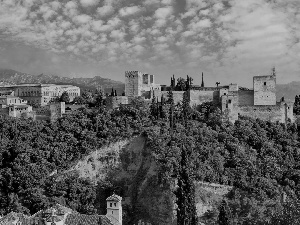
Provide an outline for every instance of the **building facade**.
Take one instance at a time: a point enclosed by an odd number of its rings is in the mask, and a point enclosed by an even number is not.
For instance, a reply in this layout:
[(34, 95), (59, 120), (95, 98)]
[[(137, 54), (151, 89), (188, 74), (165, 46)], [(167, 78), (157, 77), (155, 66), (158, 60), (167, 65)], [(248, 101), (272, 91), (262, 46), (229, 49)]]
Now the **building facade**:
[(26, 100), (24, 100), (18, 97), (12, 96), (6, 96), (2, 95), (4, 96), (0, 96), (0, 115), (7, 115), (13, 117), (17, 117), (19, 118), (23, 116), (26, 117), (33, 117), (34, 112), (33, 114), (32, 106), (28, 105)]
[(72, 85), (67, 85), (45, 84), (23, 84), (21, 85), (16, 85), (6, 86), (0, 87), (0, 93), (6, 93), (11, 92), (13, 96), (19, 97), (25, 100), (27, 100), (28, 104), (33, 104), (46, 105), (53, 100), (57, 99), (56, 98), (61, 96), (63, 92), (67, 92), (70, 98), (71, 102), (75, 97), (80, 96), (80, 88)]

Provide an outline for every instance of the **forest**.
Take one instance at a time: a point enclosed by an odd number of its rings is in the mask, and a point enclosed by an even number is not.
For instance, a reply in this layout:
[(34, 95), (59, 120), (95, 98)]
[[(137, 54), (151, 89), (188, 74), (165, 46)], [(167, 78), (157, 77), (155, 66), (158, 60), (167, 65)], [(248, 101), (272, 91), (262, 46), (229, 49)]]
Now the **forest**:
[[(104, 181), (96, 186), (88, 179), (82, 178), (76, 173), (61, 173), (67, 170), (79, 160), (93, 151), (116, 141), (127, 139), (139, 135), (146, 136), (147, 146), (152, 149), (152, 154), (158, 164), (160, 183), (165, 184), (177, 179), (178, 187), (174, 193), (177, 200), (177, 224), (196, 224), (201, 221), (207, 224), (299, 224), (300, 172), (300, 150), (299, 146), (300, 129), (297, 123), (282, 124), (242, 117), (232, 124), (213, 103), (203, 103), (199, 109), (191, 108), (186, 93), (180, 103), (174, 104), (172, 91), (170, 91), (167, 99), (163, 99), (158, 103), (155, 97), (150, 104), (136, 97), (130, 105), (121, 105), (118, 109), (106, 110), (103, 97), (98, 96), (96, 109), (82, 108), (51, 123), (46, 121), (34, 121), (30, 119), (17, 119), (4, 116), (0, 117), (0, 158), (0, 214), (6, 214), (12, 211), (32, 214), (56, 202), (71, 208), (81, 213), (90, 214), (100, 212), (96, 206), (97, 189), (102, 188), (107, 196), (114, 190), (114, 186)], [(230, 185), (234, 187), (219, 207), (210, 211), (202, 218), (196, 218), (193, 181), (202, 181)], [(125, 216), (124, 224), (133, 224), (138, 222), (141, 218)]]

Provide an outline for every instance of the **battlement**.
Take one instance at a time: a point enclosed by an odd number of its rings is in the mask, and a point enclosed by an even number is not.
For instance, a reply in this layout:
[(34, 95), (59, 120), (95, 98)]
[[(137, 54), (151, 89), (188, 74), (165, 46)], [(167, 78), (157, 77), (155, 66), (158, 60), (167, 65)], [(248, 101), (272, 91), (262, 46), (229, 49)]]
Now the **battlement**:
[(125, 76), (126, 78), (130, 78), (139, 77), (137, 76), (142, 75), (142, 72), (138, 71), (125, 71)]

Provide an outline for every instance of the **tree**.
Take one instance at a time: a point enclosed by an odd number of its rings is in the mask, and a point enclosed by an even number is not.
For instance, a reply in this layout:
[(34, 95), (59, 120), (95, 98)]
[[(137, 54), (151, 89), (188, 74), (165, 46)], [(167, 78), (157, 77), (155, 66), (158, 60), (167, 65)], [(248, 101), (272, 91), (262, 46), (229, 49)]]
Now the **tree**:
[(296, 94), (294, 104), (293, 111), (296, 115), (300, 115), (300, 94), (298, 97)]
[(181, 77), (177, 79), (177, 83), (175, 89), (177, 91), (185, 91), (186, 89), (186, 82), (184, 78)]
[(174, 124), (174, 111), (175, 107), (173, 93), (172, 89), (168, 91), (167, 102), (166, 102), (169, 106), (169, 114), (170, 126), (171, 130), (173, 130)]
[(218, 218), (218, 224), (221, 225), (230, 225), (232, 224), (231, 219), (232, 217), (230, 209), (226, 201), (227, 200), (223, 200), (220, 206), (220, 210)]
[(184, 123), (187, 124), (187, 121), (190, 119), (191, 115), (191, 110), (192, 110), (190, 106), (190, 100), (188, 91), (185, 91), (183, 95), (182, 106), (182, 115)]
[(64, 91), (60, 97), (60, 102), (70, 103), (68, 102), (70, 102), (70, 98), (68, 92)]
[(150, 114), (153, 119), (157, 119), (158, 113), (157, 108), (157, 104), (155, 95), (153, 93), (153, 95), (150, 107)]
[(102, 107), (104, 104), (104, 90), (99, 88), (99, 89), (96, 90), (95, 97), (95, 106), (98, 107)]
[(76, 96), (73, 100), (74, 103), (81, 105), (86, 103), (86, 100), (81, 96)]
[(197, 225), (197, 217), (195, 199), (195, 188), (193, 180), (191, 176), (190, 165), (189, 152), (188, 154), (187, 146), (182, 145), (181, 154), (181, 158), (179, 167), (178, 178), (178, 187), (175, 192), (176, 198), (176, 202), (178, 207), (177, 210), (177, 225)]

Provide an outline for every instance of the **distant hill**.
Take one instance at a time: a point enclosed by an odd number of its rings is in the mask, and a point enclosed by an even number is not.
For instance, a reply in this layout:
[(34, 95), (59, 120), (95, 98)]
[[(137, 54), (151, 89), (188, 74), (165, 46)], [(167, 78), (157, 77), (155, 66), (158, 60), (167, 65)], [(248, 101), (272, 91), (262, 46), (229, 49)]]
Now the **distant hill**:
[(125, 88), (125, 84), (121, 82), (112, 80), (107, 78), (103, 78), (99, 76), (96, 76), (92, 78), (76, 78), (62, 77), (55, 75), (44, 75), (46, 74), (34, 75), (24, 73), (9, 69), (0, 69), (0, 85), (11, 85), (15, 84), (34, 83), (38, 83), (51, 84), (49, 83), (58, 84), (67, 84), (74, 85), (80, 87), (82, 91), (86, 89), (91, 90), (95, 90), (98, 86), (102, 86), (106, 92), (110, 92), (112, 87), (117, 90), (117, 92), (120, 96), (124, 92)]
[(293, 82), (286, 84), (277, 84), (277, 100), (281, 99), (281, 97), (285, 96), (285, 100), (295, 101), (294, 100), (296, 95), (300, 95), (300, 83), (298, 80), (297, 82)]

